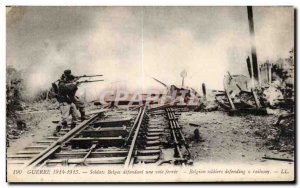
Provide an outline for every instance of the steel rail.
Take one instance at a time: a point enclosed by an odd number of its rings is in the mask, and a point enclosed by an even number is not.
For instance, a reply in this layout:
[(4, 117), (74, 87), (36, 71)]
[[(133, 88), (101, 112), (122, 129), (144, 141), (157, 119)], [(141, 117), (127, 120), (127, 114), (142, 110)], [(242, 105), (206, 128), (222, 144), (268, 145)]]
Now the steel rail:
[[(190, 152), (187, 145), (186, 140), (183, 134), (180, 126), (175, 116), (175, 115), (174, 111), (170, 108), (165, 108), (169, 122), (172, 135), (174, 140), (175, 146), (174, 146), (176, 151), (178, 152), (179, 158), (179, 159), (183, 161), (184, 159), (184, 158), (180, 150), (179, 146), (179, 142), (183, 142), (183, 144), (185, 148), (188, 153), (189, 157), (190, 156)], [(182, 163), (183, 166), (186, 166), (184, 165), (186, 164)]]
[(140, 116), (142, 112), (142, 108), (140, 106), (139, 111), (132, 127), (131, 128), (131, 129), (126, 140), (125, 145), (127, 145), (130, 138), (131, 138), (136, 126)]
[[(141, 111), (142, 112), (137, 115), (140, 115), (136, 118), (138, 118), (138, 123), (136, 127), (138, 128), (135, 129), (135, 133), (132, 140), (129, 151), (124, 164), (124, 167), (127, 168), (132, 164), (133, 164), (132, 157), (133, 157), (133, 153), (135, 148), (137, 139), (139, 132), (142, 122), (143, 118), (145, 113), (146, 107), (143, 107)], [(134, 124), (133, 126), (135, 126)]]
[(62, 143), (66, 142), (76, 135), (76, 134), (80, 132), (89, 125), (93, 122), (99, 117), (100, 113), (107, 111), (105, 110), (101, 111), (103, 112), (99, 112), (99, 113), (94, 115), (89, 119), (83, 122), (70, 131), (58, 140), (53, 143), (49, 146), (43, 151), (39, 154), (30, 160), (26, 165), (26, 167), (32, 167), (36, 166), (41, 163), (60, 148)]
[[(170, 120), (173, 118), (171, 113), (169, 112), (171, 111), (168, 107), (166, 110), (169, 121), (170, 127), (172, 134), (172, 136), (174, 140), (174, 144), (175, 150), (176, 150), (180, 160), (183, 161), (184, 159), (179, 147), (179, 144), (175, 130), (178, 129), (175, 126), (174, 122), (172, 121), (174, 120)], [(182, 163), (183, 166), (186, 166), (184, 165), (186, 164)]]

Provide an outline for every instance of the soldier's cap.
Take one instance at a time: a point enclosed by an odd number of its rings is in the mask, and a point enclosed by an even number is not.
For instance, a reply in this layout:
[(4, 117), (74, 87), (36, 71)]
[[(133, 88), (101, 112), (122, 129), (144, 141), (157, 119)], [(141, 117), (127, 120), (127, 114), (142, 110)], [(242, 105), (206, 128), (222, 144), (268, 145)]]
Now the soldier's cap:
[(69, 70), (64, 70), (64, 74), (69, 75), (71, 74), (71, 70), (67, 69)]

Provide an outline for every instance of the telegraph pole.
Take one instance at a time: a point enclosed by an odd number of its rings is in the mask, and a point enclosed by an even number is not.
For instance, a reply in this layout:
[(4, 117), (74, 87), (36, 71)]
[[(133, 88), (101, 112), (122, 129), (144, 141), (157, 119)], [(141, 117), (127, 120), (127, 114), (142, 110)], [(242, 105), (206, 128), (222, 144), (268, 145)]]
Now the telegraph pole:
[(253, 69), (253, 76), (257, 84), (260, 85), (260, 80), (259, 69), (257, 59), (257, 55), (255, 43), (255, 37), (254, 26), (253, 13), (252, 6), (247, 6), (247, 10), (248, 16), (249, 26), (251, 41), (251, 57), (252, 61), (251, 61)]

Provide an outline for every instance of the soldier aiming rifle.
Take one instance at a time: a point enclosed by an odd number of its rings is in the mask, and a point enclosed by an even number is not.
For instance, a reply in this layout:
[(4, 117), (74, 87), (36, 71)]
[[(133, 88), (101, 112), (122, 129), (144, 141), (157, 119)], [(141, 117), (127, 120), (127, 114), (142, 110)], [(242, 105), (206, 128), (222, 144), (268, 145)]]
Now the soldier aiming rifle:
[(89, 80), (79, 81), (79, 79), (86, 77), (90, 77), (103, 76), (101, 75), (93, 75), (89, 76), (85, 75), (81, 76), (75, 76), (71, 74), (71, 70), (65, 70), (61, 77), (56, 82), (52, 83), (52, 87), (53, 89), (57, 99), (60, 105), (60, 107), (62, 118), (61, 122), (58, 125), (54, 134), (55, 135), (59, 132), (62, 127), (67, 127), (67, 119), (71, 114), (72, 118), (71, 129), (75, 127), (77, 122), (76, 108), (80, 113), (82, 122), (83, 121), (87, 118), (85, 112), (85, 107), (84, 102), (79, 99), (76, 95), (76, 91), (78, 90), (78, 86), (82, 83), (86, 83), (102, 81), (104, 80), (96, 80), (88, 81)]

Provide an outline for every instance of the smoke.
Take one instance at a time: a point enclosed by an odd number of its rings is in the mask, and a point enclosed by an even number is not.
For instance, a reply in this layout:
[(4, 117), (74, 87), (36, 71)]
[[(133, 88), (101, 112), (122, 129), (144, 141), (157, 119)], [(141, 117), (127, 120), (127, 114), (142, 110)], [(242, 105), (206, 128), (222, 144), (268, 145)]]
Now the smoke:
[[(198, 90), (203, 82), (210, 88), (219, 89), (223, 87), (223, 77), (229, 71), (233, 74), (247, 74), (246, 63), (246, 57), (250, 55), (249, 32), (246, 7), (14, 7), (7, 11), (7, 64), (23, 71), (29, 94), (33, 95), (42, 89), (48, 89), (52, 82), (59, 78), (64, 69), (71, 69), (75, 75), (92, 74), (104, 74), (105, 82), (89, 84), (80, 87), (79, 95), (85, 91), (89, 94), (88, 98), (94, 98), (101, 90), (119, 85), (134, 89), (142, 88), (147, 89), (161, 87), (147, 75), (153, 76), (168, 84), (181, 84), (180, 71), (187, 70), (186, 84)], [(280, 57), (286, 57), (289, 50), (293, 47), (294, 35), (294, 13), (292, 7), (254, 7), (254, 17), (258, 58), (259, 62)]]
[(290, 7), (291, 8), (285, 7), (260, 7), (262, 8), (257, 8), (255, 13), (256, 13), (257, 17), (254, 16), (254, 19), (261, 17), (261, 22), (258, 22), (255, 26), (256, 31), (257, 29), (257, 34), (256, 38), (258, 58), (262, 61), (269, 59), (274, 61), (279, 58), (288, 57), (290, 51), (294, 46), (294, 10)]

